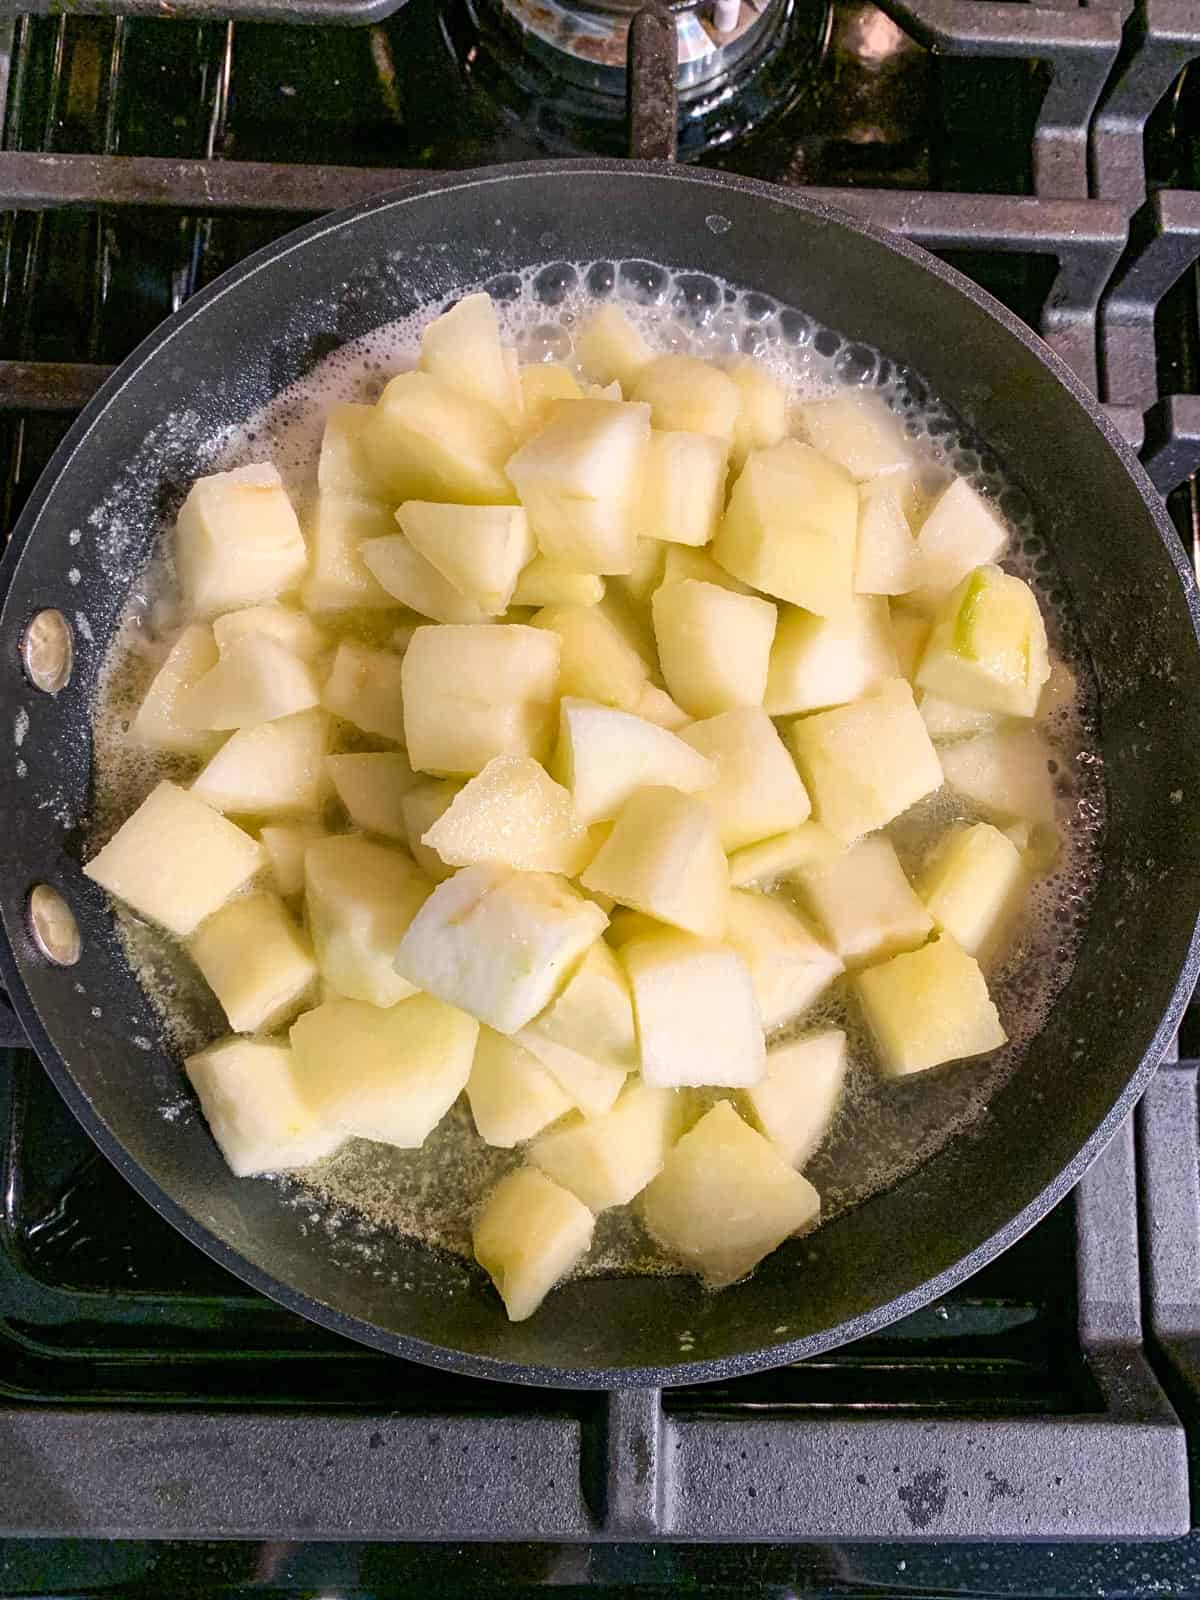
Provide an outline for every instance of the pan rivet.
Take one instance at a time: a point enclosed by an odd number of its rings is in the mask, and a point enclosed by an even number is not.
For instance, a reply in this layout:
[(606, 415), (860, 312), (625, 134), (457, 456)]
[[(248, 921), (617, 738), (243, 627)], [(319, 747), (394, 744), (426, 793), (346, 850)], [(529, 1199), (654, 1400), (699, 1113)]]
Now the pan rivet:
[(43, 884), (35, 887), (29, 896), (28, 913), (32, 935), (41, 953), (56, 966), (72, 966), (79, 961), (81, 954), (81, 937), (77, 921), (74, 914), (60, 893), (48, 885)]
[(56, 694), (66, 686), (70, 678), (73, 664), (73, 641), (70, 628), (63, 614), (55, 609), (46, 609), (36, 614), (26, 629), (21, 642), (22, 661), (28, 678), (36, 688), (51, 695)]

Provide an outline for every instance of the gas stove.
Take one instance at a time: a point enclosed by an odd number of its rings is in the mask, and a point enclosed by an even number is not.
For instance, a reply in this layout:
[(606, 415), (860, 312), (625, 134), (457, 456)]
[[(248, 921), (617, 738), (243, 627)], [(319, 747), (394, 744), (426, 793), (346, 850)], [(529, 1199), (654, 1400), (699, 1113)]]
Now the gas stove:
[[(91, 1148), (0, 1008), (0, 1164), (0, 1594), (99, 1592), (353, 1594), (694, 1587), (710, 1593), (1138, 1593), (1200, 1586), (1189, 1462), (1200, 1442), (1200, 1033), (1193, 1015), (1132, 1121), (1065, 1204), (1009, 1252), (941, 1303), (817, 1361), (705, 1388), (589, 1394), (506, 1388), (406, 1365), (329, 1336), (252, 1293), (174, 1234)], [(1200, 379), (1196, 267), (1200, 228), (1200, 16), (1192, 0), (1072, 7), (979, 0), (890, 0), (884, 9), (842, 0), (719, 0), (634, 11), (621, 0), (407, 0), (74, 0), (70, 8), (0, 3), (0, 492), (6, 529), (78, 407), (141, 336), (221, 270), (301, 220), (437, 170), (574, 152), (670, 155), (809, 189), (950, 259), (1033, 325), (1099, 395), (1146, 463), (1190, 549), (1200, 537)]]

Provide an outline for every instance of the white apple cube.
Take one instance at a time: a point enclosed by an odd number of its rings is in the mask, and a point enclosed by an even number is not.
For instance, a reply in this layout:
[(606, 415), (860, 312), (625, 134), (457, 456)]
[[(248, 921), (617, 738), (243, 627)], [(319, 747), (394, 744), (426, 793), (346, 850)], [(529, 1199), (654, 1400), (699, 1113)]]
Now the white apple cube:
[(764, 1080), (743, 1093), (752, 1120), (790, 1166), (801, 1170), (823, 1141), (836, 1114), (843, 1090), (847, 1067), (846, 1034), (831, 1027), (769, 1050)]
[(799, 441), (786, 440), (772, 449), (752, 453), (734, 484), (725, 515), (712, 546), (713, 557), (732, 574), (766, 593), (827, 617), (846, 609), (852, 599), (859, 498), (853, 478), (842, 468)]
[(520, 572), (511, 599), (513, 606), (544, 607), (562, 605), (592, 606), (604, 597), (606, 580), (597, 575), (570, 570), (544, 556), (536, 555)]
[(404, 796), (422, 780), (413, 771), (405, 755), (399, 752), (330, 754), (326, 760), (326, 769), (338, 798), (355, 827), (393, 839), (407, 840), (407, 832), (403, 804)]
[(649, 438), (650, 415), (646, 406), (601, 399), (582, 399), (551, 407), (547, 423), (506, 464), (542, 553), (574, 570), (602, 574), (629, 572), (634, 564), (637, 496), (643, 458)]
[(730, 459), (734, 469), (740, 471), (750, 453), (773, 447), (785, 438), (788, 430), (788, 395), (784, 387), (756, 360), (743, 357), (726, 369), (726, 374), (736, 385), (740, 393), (741, 403), (731, 442)]
[(331, 648), (330, 636), (301, 611), (278, 604), (265, 604), (227, 613), (213, 620), (212, 633), (218, 649), (223, 654), (240, 639), (248, 635), (265, 635), (284, 647), (291, 655), (312, 666)]
[(984, 565), (969, 574), (951, 594), (937, 615), (917, 672), (916, 684), (940, 698), (1001, 715), (1033, 718), (1050, 668), (1045, 626), (1033, 591), (1019, 578), (1006, 574), (998, 567)]
[(474, 1019), (428, 995), (418, 994), (386, 1009), (351, 999), (332, 998), (299, 1017), (290, 1030), (296, 1081), (302, 1097), (324, 1124), (348, 1135), (405, 1148), (419, 1148), (468, 1083), (479, 1028)]
[(372, 611), (397, 609), (399, 601), (383, 587), (367, 567), (361, 556), (362, 546), (369, 541), (395, 534), (393, 511), (385, 504), (321, 491), (308, 526), (312, 555), (310, 573), (300, 593), (305, 609), (321, 616), (359, 610)]
[(551, 769), (570, 792), (577, 820), (585, 826), (615, 818), (635, 790), (649, 786), (671, 787), (685, 794), (712, 788), (720, 774), (715, 762), (669, 731), (639, 716), (586, 700), (564, 697), (560, 707), (560, 733)]
[(761, 706), (767, 682), (769, 658), (776, 625), (776, 606), (758, 597), (740, 595), (720, 586), (690, 580), (661, 586), (652, 597), (652, 613), (663, 677), (671, 695), (690, 716), (707, 718), (740, 706)]
[(859, 594), (890, 596), (907, 593), (921, 585), (921, 575), (918, 548), (904, 509), (904, 484), (897, 478), (884, 476), (860, 485), (858, 535), (854, 574), (854, 589)]
[(951, 935), (962, 949), (986, 966), (992, 963), (1003, 949), (1030, 879), (1020, 848), (1009, 838), (988, 823), (952, 828), (940, 843), (919, 878), (921, 896), (937, 928)]
[(311, 946), (275, 894), (257, 893), (234, 898), (199, 926), (189, 942), (189, 952), (223, 1008), (232, 1030), (237, 1033), (270, 1032), (295, 1012), (318, 975)]
[(488, 293), (475, 293), (463, 297), (453, 307), (426, 325), (422, 333), (420, 367), (451, 389), (490, 407), (511, 423), (515, 423), (511, 382), (495, 308)]
[(725, 926), (728, 870), (714, 817), (702, 799), (663, 786), (638, 789), (621, 810), (610, 835), (580, 877), (582, 886), (679, 928), (705, 937), (720, 938)]
[(984, 733), (997, 732), (1002, 719), (992, 712), (978, 710), (940, 698), (922, 690), (917, 697), (919, 710), (930, 736), (936, 743), (947, 742)]
[(450, 867), (492, 862), (523, 870), (575, 875), (592, 855), (585, 829), (576, 817), (569, 791), (557, 784), (531, 756), (496, 756), (455, 797), (448, 808), (421, 837), (421, 842), (434, 850)]
[(996, 511), (963, 478), (957, 478), (941, 493), (919, 530), (917, 538), (921, 587), (940, 593), (953, 589), (978, 566), (998, 561), (1008, 544), (1008, 530)]
[(554, 1041), (525, 1026), (514, 1037), (553, 1079), (573, 1107), (589, 1116), (600, 1115), (611, 1107), (627, 1081), (627, 1069), (599, 1059), (589, 1052), (581, 1051)]
[(182, 630), (148, 688), (131, 726), (130, 739), (145, 748), (184, 755), (203, 756), (210, 754), (218, 742), (212, 733), (183, 721), (181, 707), (194, 684), (203, 678), (218, 662), (218, 650), (211, 628), (204, 624), (192, 624)]
[(323, 1125), (297, 1091), (291, 1047), (279, 1042), (232, 1037), (219, 1041), (185, 1060), (185, 1069), (218, 1146), (235, 1177), (249, 1177), (309, 1166), (334, 1152), (344, 1142), (345, 1134)]
[(724, 442), (709, 435), (652, 429), (644, 458), (638, 513), (638, 529), (642, 536), (689, 546), (707, 545), (714, 536), (724, 506), (727, 448)]
[(631, 572), (615, 577), (614, 583), (633, 605), (644, 608), (648, 605), (653, 592), (663, 580), (667, 553), (673, 547), (660, 539), (643, 536), (636, 541), (634, 565)]
[(735, 888), (767, 885), (781, 878), (793, 876), (797, 871), (814, 863), (828, 860), (844, 851), (845, 845), (826, 829), (810, 820), (784, 832), (734, 851), (729, 857), (730, 883)]
[(1040, 734), (1033, 728), (1017, 728), (968, 739), (941, 749), (941, 763), (947, 784), (989, 820), (1003, 824), (1023, 820), (1035, 824), (1053, 825), (1056, 811), (1054, 787), (1049, 768), (1052, 753)]
[(316, 815), (323, 800), (324, 765), (329, 736), (328, 717), (315, 709), (235, 732), (206, 764), (192, 784), (192, 793), (218, 811), (268, 820)]
[(327, 711), (367, 733), (400, 743), (405, 742), (405, 721), (403, 711), (403, 672), (406, 659), (392, 652), (373, 649), (344, 639), (338, 646), (322, 695), (322, 703)]
[(933, 919), (909, 883), (890, 840), (879, 834), (867, 836), (834, 859), (805, 868), (797, 875), (806, 899), (833, 949), (848, 967), (857, 967), (922, 945), (933, 930)]
[(430, 882), (406, 854), (352, 835), (331, 836), (311, 844), (305, 855), (305, 894), (308, 924), (322, 978), (337, 995), (386, 1009), (412, 994), (414, 986), (396, 972), (393, 963), (399, 943), (432, 890)]
[(617, 380), (625, 392), (630, 390), (639, 372), (653, 360), (653, 351), (639, 330), (620, 306), (611, 303), (602, 307), (586, 321), (575, 340), (575, 353), (586, 376), (594, 383), (605, 385)]
[(515, 443), (512, 427), (493, 407), (448, 386), (427, 372), (414, 371), (401, 373), (389, 381), (363, 434), (370, 471), (382, 483), (386, 497), (395, 502), (418, 499), (484, 504), (511, 503), (513, 489), (503, 469)]
[(786, 1161), (767, 1139), (746, 1124), (727, 1100), (711, 1108), (673, 1147), (659, 1176), (648, 1186), (641, 1203), (641, 1216), (652, 1237), (714, 1290), (740, 1280), (789, 1237), (815, 1226), (820, 1214), (820, 1198), (815, 1188)]
[(164, 779), (83, 869), (85, 875), (144, 917), (180, 937), (186, 937), (264, 866), (263, 850), (253, 838), (189, 792)]
[(589, 1250), (595, 1226), (591, 1212), (573, 1195), (533, 1168), (522, 1168), (505, 1176), (491, 1193), (474, 1225), (473, 1246), (476, 1259), (493, 1280), (511, 1322), (524, 1321), (535, 1311), (553, 1287), (572, 1270)]
[[(444, 505), (431, 502), (409, 501), (401, 505), (395, 516), (410, 543), (459, 593), (486, 615), (503, 615), (512, 600), (519, 575), (535, 555), (535, 547), (525, 511), (521, 507)], [(469, 618), (447, 617), (446, 621), (474, 620)]]
[(544, 427), (555, 404), (562, 400), (580, 400), (585, 393), (570, 369), (559, 363), (537, 363), (519, 368), (519, 377), (523, 406), (523, 419), (520, 436), (522, 442), (540, 431)]
[(717, 585), (738, 594), (750, 595), (753, 591), (719, 564), (707, 550), (666, 544), (660, 584), (676, 584), (691, 580)]
[(931, 630), (931, 618), (924, 611), (892, 601), (889, 608), (891, 619), (893, 644), (896, 654), (899, 676), (912, 682)]
[[(522, 1041), (536, 1053), (539, 1040), (570, 1049), (616, 1068), (623, 1074), (633, 1070), (639, 1062), (631, 992), (626, 974), (607, 944), (600, 940), (592, 945), (558, 997), (522, 1030)], [(582, 1109), (590, 1112), (594, 1107), (583, 1104)]]
[(320, 702), (320, 694), (314, 669), (269, 635), (249, 633), (230, 642), (211, 669), (180, 694), (177, 704), (180, 716), (194, 727), (221, 731), (257, 725), (309, 710)]
[(509, 1149), (535, 1136), (572, 1109), (572, 1103), (553, 1078), (521, 1044), (486, 1027), (481, 1026), (466, 1092), (475, 1128), (484, 1143), (497, 1148)]
[(730, 444), (741, 409), (741, 393), (737, 384), (726, 374), (704, 360), (689, 355), (669, 354), (656, 357), (639, 370), (629, 392), (633, 400), (650, 405), (652, 425), (660, 430), (683, 431), (710, 435)]
[(669, 1152), (683, 1130), (683, 1109), (678, 1092), (634, 1082), (625, 1089), (610, 1110), (589, 1118), (576, 1113), (534, 1139), (528, 1150), (528, 1160), (556, 1182), (573, 1193), (594, 1213), (632, 1201), (661, 1170)]
[(557, 605), (541, 609), (533, 619), (533, 627), (551, 632), (562, 642), (558, 688), (561, 695), (595, 701), (633, 711), (649, 678), (646, 663), (610, 615), (597, 606)]
[(795, 720), (787, 735), (812, 801), (815, 819), (847, 843), (886, 824), (942, 784), (942, 769), (907, 682), (897, 678), (884, 683), (875, 693), (851, 704)]
[(380, 585), (399, 603), (425, 617), (448, 623), (482, 623), (489, 619), (489, 613), (463, 594), (438, 571), (403, 535), (392, 531), (385, 537), (364, 540), (358, 549), (361, 559)]
[(260, 841), (265, 852), (276, 892), (287, 901), (301, 895), (304, 887), (304, 856), (309, 845), (326, 836), (326, 831), (318, 821), (272, 824), (263, 827), (260, 832)]
[(763, 1029), (749, 969), (741, 956), (729, 947), (672, 930), (639, 934), (621, 946), (619, 956), (631, 983), (644, 1082), (657, 1087), (743, 1087), (758, 1082), (766, 1069)]
[(608, 920), (601, 908), (582, 897), (562, 879), (549, 874), (516, 872), (493, 866), (465, 867), (435, 889), (413, 920), (396, 953), (396, 971), (418, 987), (456, 1005), (503, 1034), (514, 1034), (547, 1007), (591, 944), (601, 935)]
[(902, 1076), (928, 1069), (943, 1063), (987, 1053), (1008, 1042), (978, 962), (964, 952), (948, 934), (942, 934), (922, 948), (861, 972), (855, 981), (855, 989), (878, 1052), (882, 1069), (890, 1076)]
[(759, 707), (745, 707), (691, 724), (680, 733), (681, 740), (717, 764), (718, 782), (701, 793), (704, 801), (716, 818), (722, 846), (727, 852), (790, 830), (805, 822), (811, 810), (809, 798), (794, 762), (766, 712)]
[(383, 499), (382, 487), (370, 469), (364, 443), (366, 429), (375, 412), (372, 405), (336, 401), (330, 407), (325, 420), (318, 463), (318, 489), (322, 495), (348, 497), (370, 501)]
[(902, 419), (890, 409), (878, 393), (867, 389), (844, 389), (830, 399), (806, 404), (799, 408), (801, 427), (812, 445), (825, 456), (838, 463), (857, 480), (873, 479), (882, 474), (903, 471), (911, 466), (912, 446), (905, 433)]
[(763, 1028), (769, 1031), (792, 1021), (818, 999), (845, 968), (842, 959), (818, 939), (798, 911), (784, 900), (745, 890), (730, 891), (725, 942), (742, 957), (749, 972)]
[(846, 609), (833, 617), (823, 617), (792, 607), (782, 607), (772, 647), (764, 704), (771, 717), (825, 709), (860, 698), (899, 674), (887, 600), (881, 596), (856, 595)]
[(672, 732), (677, 732), (688, 725), (691, 720), (687, 714), (665, 691), (652, 683), (646, 683), (636, 705), (636, 714), (643, 719)]
[(453, 875), (454, 867), (446, 863), (436, 849), (424, 842), (425, 836), (445, 813), (463, 788), (463, 784), (454, 780), (429, 780), (420, 782), (404, 794), (401, 804), (406, 836), (410, 852), (421, 869), (432, 882), (439, 883)]
[(307, 570), (308, 556), (301, 528), (276, 467), (264, 462), (196, 479), (180, 511), (175, 529), (175, 561), (184, 610), (191, 619), (207, 619), (234, 608), (260, 603), (299, 588)]

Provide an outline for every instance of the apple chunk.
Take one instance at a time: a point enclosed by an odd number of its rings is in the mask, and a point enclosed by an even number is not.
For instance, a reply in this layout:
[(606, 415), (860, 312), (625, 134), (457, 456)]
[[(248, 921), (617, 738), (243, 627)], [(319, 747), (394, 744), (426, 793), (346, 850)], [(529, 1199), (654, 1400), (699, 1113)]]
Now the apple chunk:
[(520, 572), (510, 602), (515, 606), (551, 607), (562, 604), (593, 606), (605, 595), (605, 580), (597, 575), (573, 571), (544, 556), (536, 555)]
[(677, 1091), (633, 1083), (625, 1090), (610, 1110), (588, 1119), (575, 1112), (558, 1126), (539, 1135), (529, 1147), (528, 1159), (554, 1181), (572, 1192), (594, 1213), (630, 1202), (661, 1170), (668, 1153), (682, 1130), (682, 1106)]
[(217, 664), (218, 652), (212, 631), (206, 624), (193, 624), (183, 629), (152, 681), (133, 721), (130, 733), (135, 742), (149, 749), (196, 756), (209, 755), (220, 741), (213, 733), (185, 721), (181, 715), (189, 690)]
[(316, 815), (322, 802), (324, 762), (328, 740), (328, 718), (318, 710), (312, 710), (236, 731), (208, 762), (192, 784), (192, 792), (209, 805), (223, 812), (268, 819)]
[(514, 421), (512, 387), (494, 304), (487, 292), (466, 295), (447, 311), (426, 325), (422, 333), (420, 367), (448, 387), (492, 408), (501, 416)]
[(185, 1069), (218, 1146), (235, 1177), (248, 1177), (308, 1166), (328, 1156), (344, 1142), (345, 1134), (324, 1125), (302, 1098), (295, 1079), (293, 1053), (287, 1044), (271, 1041), (229, 1037), (186, 1059)]
[(201, 925), (190, 941), (189, 951), (221, 1004), (231, 1028), (238, 1033), (270, 1032), (296, 1010), (318, 974), (309, 941), (300, 931), (277, 896), (266, 892), (234, 898)]
[(637, 934), (621, 947), (619, 956), (629, 978), (634, 1004), (644, 1082), (658, 1087), (747, 1086), (760, 1080), (766, 1067), (763, 1031), (750, 972), (743, 958), (731, 948), (671, 930)]
[(196, 728), (227, 730), (260, 724), (306, 711), (319, 703), (320, 696), (313, 668), (268, 634), (248, 633), (232, 641), (222, 652), (217, 663), (178, 697), (179, 716)]
[(948, 786), (972, 804), (986, 819), (1003, 824), (1019, 821), (1053, 826), (1056, 810), (1054, 785), (1049, 769), (1051, 750), (1035, 728), (1014, 728), (965, 740), (941, 750), (941, 762)]
[(686, 546), (702, 546), (712, 541), (723, 507), (728, 452), (723, 441), (704, 434), (653, 430), (650, 435), (643, 466), (638, 517), (640, 534)]
[(546, 873), (524, 873), (493, 866), (467, 866), (435, 889), (411, 923), (400, 944), (395, 963), (397, 972), (416, 986), (464, 1009), (501, 1033), (512, 1035), (545, 1009), (608, 922), (603, 910), (577, 893), (562, 879)]
[(617, 958), (601, 939), (592, 945), (559, 996), (518, 1034), (520, 1041), (550, 1071), (573, 1103), (588, 1115), (596, 1115), (610, 1108), (630, 1071), (639, 1063), (630, 984)]
[(496, 756), (454, 798), (449, 806), (423, 835), (421, 841), (451, 867), (491, 862), (523, 870), (552, 872), (572, 876), (586, 863), (592, 853), (586, 831), (577, 820), (568, 791), (553, 781), (539, 764), (528, 756)]
[(385, 388), (363, 435), (369, 468), (394, 502), (416, 499), (437, 500), (476, 504), (499, 504), (513, 501), (512, 487), (503, 470), (515, 440), (511, 427), (491, 406), (449, 387), (428, 372), (411, 371), (394, 376)]
[(402, 690), (404, 658), (390, 651), (376, 650), (344, 639), (339, 645), (321, 697), (326, 710), (366, 732), (400, 743), (404, 743), (405, 733)]
[(878, 834), (863, 838), (840, 855), (804, 868), (797, 874), (807, 900), (834, 950), (847, 966), (859, 966), (921, 945), (933, 930), (933, 919), (910, 885), (890, 840)]
[(511, 1322), (524, 1321), (535, 1311), (553, 1287), (575, 1267), (591, 1246), (594, 1224), (591, 1212), (575, 1196), (535, 1169), (523, 1168), (506, 1176), (491, 1193), (474, 1225), (473, 1244), (476, 1259), (493, 1280)]
[(826, 1029), (769, 1050), (766, 1075), (761, 1082), (743, 1093), (753, 1121), (792, 1167), (801, 1169), (823, 1141), (838, 1108), (847, 1069), (846, 1035), (840, 1029)]
[(378, 611), (398, 608), (399, 601), (384, 589), (362, 559), (362, 548), (367, 541), (396, 534), (392, 511), (387, 505), (321, 491), (309, 525), (312, 553), (311, 569), (300, 595), (307, 611), (321, 615), (354, 611)]
[(350, 497), (369, 501), (381, 499), (381, 486), (369, 468), (364, 445), (365, 431), (374, 413), (374, 406), (336, 401), (330, 408), (325, 421), (318, 464), (318, 488), (322, 495)]
[(332, 647), (328, 634), (301, 611), (279, 604), (263, 604), (229, 612), (215, 619), (212, 625), (212, 633), (219, 651), (223, 654), (238, 640), (248, 635), (264, 635), (276, 641), (294, 656), (312, 666)]
[(580, 330), (576, 340), (576, 354), (585, 374), (592, 382), (605, 385), (615, 380), (628, 392), (637, 375), (653, 358), (653, 350), (621, 306), (609, 303), (591, 316)]
[(854, 985), (877, 1049), (881, 1066), (889, 1076), (904, 1076), (948, 1062), (991, 1052), (1008, 1040), (978, 963), (944, 933), (920, 949), (860, 972)]
[[(511, 602), (518, 575), (536, 553), (526, 514), (522, 507), (445, 505), (431, 502), (410, 501), (401, 505), (396, 515), (401, 528), (413, 547), (463, 596), (486, 614), (501, 615)], [(467, 621), (474, 619), (459, 617), (444, 620)]]
[(743, 958), (749, 972), (763, 1028), (771, 1030), (792, 1021), (811, 1005), (843, 970), (843, 960), (816, 937), (797, 910), (783, 900), (743, 889), (731, 891), (725, 942)]
[(888, 603), (883, 597), (856, 595), (846, 609), (830, 619), (789, 607), (782, 608), (771, 651), (768, 677), (763, 704), (772, 717), (824, 709), (856, 700), (899, 674)]
[(963, 950), (989, 965), (1002, 949), (1028, 885), (1028, 872), (1022, 854), (1015, 843), (989, 823), (951, 829), (939, 844), (918, 881), (922, 897), (937, 927), (951, 935)]
[(554, 634), (560, 642), (559, 694), (614, 705), (630, 712), (636, 711), (649, 680), (646, 662), (610, 614), (595, 605), (552, 605), (540, 610), (533, 619), (533, 626)]
[(622, 809), (609, 836), (580, 877), (581, 885), (663, 921), (697, 934), (719, 938), (724, 929), (729, 872), (712, 813), (701, 800), (664, 786), (639, 789)]
[(737, 385), (730, 377), (708, 362), (688, 355), (669, 354), (656, 357), (638, 371), (631, 390), (631, 399), (647, 403), (651, 410), (653, 424), (657, 429), (685, 431), (712, 436), (728, 444), (732, 440), (741, 407), (741, 394)]
[(743, 707), (687, 726), (679, 738), (716, 764), (719, 775), (717, 783), (703, 791), (703, 799), (716, 818), (723, 848), (728, 852), (800, 826), (811, 812), (809, 797), (794, 762), (766, 712), (758, 707)]
[(282, 898), (289, 900), (301, 895), (304, 887), (304, 856), (309, 845), (326, 836), (326, 831), (318, 821), (264, 825), (260, 832), (260, 839), (268, 860), (275, 889)]
[(185, 613), (195, 619), (207, 619), (234, 608), (272, 600), (299, 587), (309, 563), (303, 534), (276, 467), (269, 464), (255, 464), (196, 479), (179, 513), (175, 534), (175, 559)]
[(466, 1092), (476, 1130), (483, 1142), (493, 1147), (510, 1149), (536, 1135), (572, 1109), (572, 1102), (531, 1053), (513, 1040), (486, 1027), (481, 1027)]
[(731, 887), (738, 888), (763, 885), (778, 879), (794, 876), (797, 870), (840, 854), (844, 848), (843, 843), (819, 824), (808, 820), (795, 828), (732, 852), (729, 859)]
[(400, 940), (432, 889), (429, 882), (405, 853), (350, 835), (325, 837), (309, 846), (305, 858), (305, 884), (308, 921), (321, 974), (335, 994), (387, 1008), (412, 994), (414, 987), (394, 970), (393, 959)]
[(701, 1278), (709, 1288), (720, 1288), (742, 1279), (767, 1255), (791, 1236), (816, 1224), (821, 1203), (815, 1188), (786, 1161), (765, 1137), (747, 1125), (728, 1101), (720, 1101), (681, 1138), (668, 1155), (661, 1173), (648, 1187), (642, 1199), (642, 1216), (649, 1233), (667, 1250)]
[(710, 717), (739, 706), (761, 706), (767, 682), (769, 658), (776, 625), (776, 607), (759, 597), (740, 595), (721, 586), (693, 580), (662, 585), (652, 596), (652, 616), (663, 676), (670, 694), (691, 717)]
[(420, 782), (405, 756), (398, 751), (337, 754), (327, 757), (326, 768), (340, 801), (353, 825), (366, 831), (404, 841), (407, 835), (403, 804), (404, 796)]
[(920, 528), (917, 537), (920, 581), (922, 588), (941, 593), (951, 590), (978, 566), (998, 561), (1008, 544), (1008, 531), (998, 514), (964, 479), (957, 478), (942, 492)]
[(577, 819), (586, 826), (614, 818), (636, 789), (648, 786), (668, 786), (686, 794), (711, 788), (720, 775), (716, 763), (664, 728), (633, 714), (578, 698), (564, 697), (560, 709), (560, 737), (551, 768), (571, 793)]
[(800, 408), (801, 425), (809, 440), (821, 453), (842, 466), (857, 480), (872, 479), (881, 474), (899, 472), (911, 465), (912, 449), (905, 435), (902, 419), (890, 409), (880, 395), (872, 390), (846, 388), (830, 399), (806, 404)]
[(916, 676), (917, 686), (941, 698), (982, 711), (1018, 717), (1034, 717), (1050, 666), (1045, 627), (1034, 592), (1021, 579), (1004, 573), (999, 567), (984, 565), (969, 574), (952, 593), (937, 616)]
[(360, 558), (376, 580), (397, 602), (425, 617), (448, 623), (478, 623), (487, 620), (488, 613), (448, 581), (437, 568), (420, 553), (403, 533), (396, 533), (393, 528), (385, 537), (365, 539), (359, 547)]
[(732, 465), (739, 472), (750, 452), (773, 447), (784, 439), (788, 430), (788, 395), (783, 386), (757, 361), (751, 358), (736, 360), (727, 370), (727, 375), (740, 391), (741, 402), (730, 451)]

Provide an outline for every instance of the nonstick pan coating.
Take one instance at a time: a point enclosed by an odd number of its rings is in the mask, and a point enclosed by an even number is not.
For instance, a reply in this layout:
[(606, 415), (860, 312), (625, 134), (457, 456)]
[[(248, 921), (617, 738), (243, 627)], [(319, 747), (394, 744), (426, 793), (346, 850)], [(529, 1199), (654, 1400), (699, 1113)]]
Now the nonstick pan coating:
[[(1150, 483), (1085, 391), (1036, 337), (974, 285), (922, 252), (793, 194), (748, 181), (646, 163), (547, 163), (451, 176), (305, 227), (252, 258), (192, 301), (134, 353), (73, 427), (26, 508), (0, 571), (0, 703), (5, 709), (0, 761), (0, 966), (22, 1024), (64, 1097), (108, 1156), (165, 1218), (248, 1283), (322, 1324), (401, 1356), (508, 1381), (582, 1386), (693, 1381), (767, 1368), (857, 1337), (945, 1292), (1036, 1222), (1075, 1182), (1133, 1104), (1167, 1043), (1195, 978), (1200, 836), (1193, 819), (1200, 788), (1200, 687), (1194, 583)], [(231, 1177), (197, 1114), (166, 1120), (160, 1107), (183, 1092), (179, 1067), (157, 1044), (153, 1013), (123, 957), (103, 895), (79, 873), (89, 799), (90, 707), (99, 668), (135, 571), (205, 457), (204, 446), (348, 338), (494, 274), (551, 259), (646, 258), (715, 274), (793, 304), (915, 369), (988, 441), (1029, 495), (1058, 561), (1099, 683), (1109, 813), (1104, 868), (1078, 964), (1044, 1029), (980, 1121), (905, 1180), (768, 1260), (750, 1282), (710, 1298), (689, 1280), (600, 1279), (565, 1286), (529, 1322), (510, 1326), (482, 1278), (398, 1240), (384, 1240), (382, 1261), (305, 1227), (305, 1215), (269, 1183)], [(19, 643), (31, 615), (49, 605), (76, 619), (76, 667), (69, 686), (52, 699), (33, 691), (19, 670)], [(31, 886), (55, 884), (80, 915), (84, 956), (72, 970), (50, 967), (30, 941), (24, 913)], [(122, 513), (101, 535), (88, 518), (105, 501)], [(19, 749), (10, 734), (19, 707), (31, 720)]]

